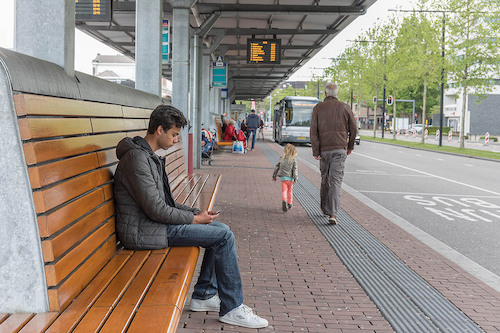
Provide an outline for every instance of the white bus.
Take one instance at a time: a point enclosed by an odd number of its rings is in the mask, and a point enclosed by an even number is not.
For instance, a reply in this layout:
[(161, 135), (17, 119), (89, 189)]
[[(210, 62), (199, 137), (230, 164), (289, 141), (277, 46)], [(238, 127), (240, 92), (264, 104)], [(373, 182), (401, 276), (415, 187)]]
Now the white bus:
[(315, 105), (320, 102), (317, 98), (300, 96), (288, 96), (284, 98), (274, 106), (273, 127), (273, 137), (275, 141), (280, 144), (285, 143), (310, 143), (310, 128), (312, 112)]

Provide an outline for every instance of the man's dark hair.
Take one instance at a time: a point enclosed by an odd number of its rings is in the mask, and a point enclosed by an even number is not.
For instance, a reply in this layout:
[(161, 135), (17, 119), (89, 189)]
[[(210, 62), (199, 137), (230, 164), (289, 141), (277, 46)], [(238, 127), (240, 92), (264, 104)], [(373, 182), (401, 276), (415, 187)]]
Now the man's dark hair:
[(257, 111), (254, 109), (252, 109), (251, 112), (254, 113)]
[(181, 128), (187, 125), (187, 121), (181, 111), (174, 107), (170, 105), (158, 105), (155, 109), (151, 114), (148, 127), (148, 134), (154, 134), (160, 124), (165, 132), (170, 129), (175, 126)]

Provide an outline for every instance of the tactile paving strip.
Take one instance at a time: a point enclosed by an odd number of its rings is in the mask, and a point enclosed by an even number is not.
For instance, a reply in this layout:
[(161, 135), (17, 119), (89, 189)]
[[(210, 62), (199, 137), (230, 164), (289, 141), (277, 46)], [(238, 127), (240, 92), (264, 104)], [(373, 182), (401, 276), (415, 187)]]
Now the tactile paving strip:
[[(389, 249), (342, 210), (338, 211), (338, 225), (330, 225), (322, 213), (319, 200), (320, 192), (310, 181), (299, 173), (299, 181), (294, 187), (294, 195), (337, 254), (341, 260), (379, 309), (386, 319), (397, 332), (413, 332), (417, 333), (426, 332), (483, 332), (479, 327), (441, 294), (417, 274), (409, 268)], [(270, 162), (274, 165), (278, 162), (279, 157), (277, 153), (266, 144), (259, 145)]]

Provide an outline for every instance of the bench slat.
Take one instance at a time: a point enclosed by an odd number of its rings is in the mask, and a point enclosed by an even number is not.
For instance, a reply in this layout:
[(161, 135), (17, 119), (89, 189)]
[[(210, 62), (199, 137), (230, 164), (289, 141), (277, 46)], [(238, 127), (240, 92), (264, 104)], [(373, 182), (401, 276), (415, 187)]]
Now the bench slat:
[(114, 132), (120, 131), (141, 130), (147, 130), (147, 124), (145, 119), (134, 119), (112, 118), (92, 118), (91, 121), (93, 133)]
[(97, 155), (94, 153), (79, 156), (47, 164), (39, 166), (35, 166), (28, 168), (32, 188), (35, 189), (43, 187), (97, 168), (99, 165)]
[(187, 287), (190, 283), (196, 264), (199, 252), (199, 247), (172, 247), (156, 278), (141, 305), (180, 305), (179, 308), (183, 308), (184, 300), (189, 288)]
[(137, 108), (133, 107), (124, 106), (122, 107), (123, 115), (126, 118), (140, 118), (149, 119), (152, 112), (152, 110), (150, 109)]
[(0, 333), (7, 333), (18, 332), (22, 327), (26, 325), (26, 323), (35, 315), (32, 313), (17, 313), (10, 315), (7, 319), (0, 324)]
[[(70, 227), (51, 239), (42, 240), (42, 249), (44, 253), (44, 258), (45, 262), (52, 262), (69, 249), (97, 226), (114, 215), (114, 201), (108, 201), (108, 202)], [(114, 224), (114, 217), (112, 221)]]
[(55, 322), (51, 326), (47, 332), (53, 333), (66, 332), (71, 331), (79, 322), (84, 315), (100, 295), (114, 278), (119, 271), (125, 264), (131, 256), (131, 251), (120, 251), (113, 257), (92, 281), (78, 296), (59, 316)]
[(84, 118), (23, 118), (18, 121), (22, 140), (45, 138), (64, 136), (68, 136), (86, 134), (92, 133), (92, 128), (90, 119)]
[(108, 182), (112, 179), (110, 167), (96, 170), (87, 174), (81, 175), (51, 187), (38, 191), (33, 192), (33, 196), (35, 203), (37, 213), (42, 213), (52, 209), (64, 203)]
[(176, 333), (178, 322), (182, 313), (175, 305), (153, 306), (147, 306), (141, 305), (127, 332), (128, 333), (145, 333), (143, 332), (152, 333)]
[(82, 197), (77, 199), (47, 215), (42, 215), (38, 216), (38, 223), (40, 235), (42, 237), (48, 237), (74, 221), (98, 206), (106, 200), (103, 187), (89, 193)]
[(114, 222), (110, 220), (85, 239), (72, 250), (59, 260), (52, 264), (45, 265), (47, 285), (50, 286), (56, 286), (82, 262), (115, 231)]
[(82, 101), (52, 97), (28, 94), (19, 94), (14, 96), (15, 107), (17, 116), (36, 115), (48, 115), (71, 116), (76, 116), (99, 117), (105, 116), (110, 117), (122, 117), (122, 106), (95, 102)]
[(107, 332), (111, 333), (118, 332), (124, 332), (130, 323), (135, 313), (157, 273), (165, 259), (167, 252), (162, 253), (153, 253), (143, 267), (137, 276), (118, 303), (103, 327), (100, 332), (103, 333)]
[(116, 251), (116, 237), (114, 235), (84, 263), (66, 280), (56, 289), (48, 289), (49, 303), (51, 311), (60, 311), (66, 308), (69, 304), (85, 287), (92, 279), (107, 263)]
[(116, 149), (114, 148), (102, 151), (97, 152), (98, 164), (99, 166), (103, 166), (109, 164), (114, 163), (119, 161), (116, 155)]
[(213, 208), (217, 191), (221, 180), (221, 176), (216, 176), (212, 175), (207, 181), (204, 186), (199, 196), (193, 206), (201, 210), (206, 209), (210, 211)]
[(10, 314), (6, 313), (0, 313), (0, 324), (10, 316)]
[(151, 251), (136, 251), (133, 255), (123, 267), (106, 289), (100, 296), (76, 328), (74, 332), (94, 332), (98, 331), (120, 298), (134, 279), (141, 268), (149, 256)]
[(102, 134), (52, 140), (33, 142), (28, 142), (23, 144), (24, 151), (27, 164), (30, 165), (55, 159), (79, 155), (103, 149), (111, 148), (116, 146), (120, 140), (126, 137), (125, 133), (113, 133), (111, 134)]
[(199, 247), (172, 247), (156, 278), (148, 292), (129, 328), (128, 332), (175, 332), (184, 304), (185, 298), (189, 289), (189, 285), (193, 275), (199, 253)]
[(22, 333), (26, 333), (43, 332), (52, 324), (59, 314), (58, 312), (49, 312), (45, 313), (38, 313), (18, 332)]
[(202, 184), (205, 180), (206, 176), (204, 175), (200, 177), (193, 177), (185, 186), (183, 190), (176, 199), (178, 202), (184, 204), (188, 206), (191, 206), (187, 200), (190, 196), (194, 189), (201, 181)]

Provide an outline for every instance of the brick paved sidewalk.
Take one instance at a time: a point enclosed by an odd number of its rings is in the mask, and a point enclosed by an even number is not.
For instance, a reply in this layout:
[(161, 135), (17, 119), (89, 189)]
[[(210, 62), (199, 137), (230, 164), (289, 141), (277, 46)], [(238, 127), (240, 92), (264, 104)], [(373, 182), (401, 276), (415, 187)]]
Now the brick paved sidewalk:
[[(269, 327), (261, 330), (246, 329), (220, 323), (216, 313), (195, 313), (188, 311), (189, 298), (180, 321), (178, 332), (333, 332), (394, 332), (390, 326), (343, 264), (296, 200), (293, 209), (285, 214), (281, 210), (281, 192), (279, 183), (271, 181), (272, 167), (258, 145), (267, 144), (281, 154), (283, 148), (275, 144), (258, 142), (254, 151), (244, 155), (221, 152), (214, 154), (214, 167), (204, 167), (199, 173), (222, 173), (223, 179), (214, 208), (222, 211), (220, 221), (228, 224), (235, 234), (245, 299), (245, 303), (255, 309), (258, 314), (269, 320)], [(490, 333), (500, 331), (500, 294), (471, 276), (353, 197), (343, 192), (342, 208), (404, 261), (485, 330)], [(299, 163), (299, 171), (319, 188), (319, 174), (303, 163)]]

